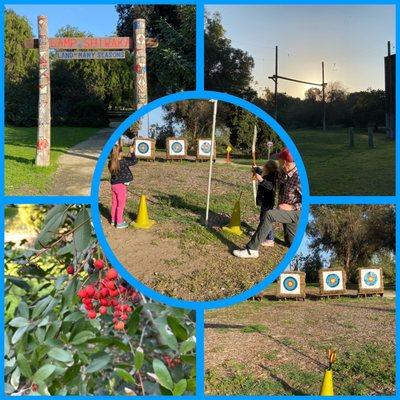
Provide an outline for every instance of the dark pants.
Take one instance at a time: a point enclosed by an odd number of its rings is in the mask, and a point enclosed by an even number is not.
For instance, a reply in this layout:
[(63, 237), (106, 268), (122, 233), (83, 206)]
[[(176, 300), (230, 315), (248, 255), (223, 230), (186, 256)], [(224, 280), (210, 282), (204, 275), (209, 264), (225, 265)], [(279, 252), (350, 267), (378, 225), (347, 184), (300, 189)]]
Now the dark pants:
[[(261, 208), (260, 217), (259, 219), (260, 223), (265, 219), (267, 212), (271, 210), (271, 208)], [(267, 235), (266, 240), (274, 240), (274, 232), (273, 227), (270, 232)]]
[(284, 235), (287, 245), (290, 245), (292, 242), (297, 229), (298, 222), (300, 214), (300, 211), (287, 211), (276, 209), (267, 211), (263, 220), (259, 224), (256, 231), (247, 245), (248, 248), (252, 250), (259, 250), (260, 244), (266, 240), (267, 236), (273, 228), (273, 223), (277, 222), (284, 224)]

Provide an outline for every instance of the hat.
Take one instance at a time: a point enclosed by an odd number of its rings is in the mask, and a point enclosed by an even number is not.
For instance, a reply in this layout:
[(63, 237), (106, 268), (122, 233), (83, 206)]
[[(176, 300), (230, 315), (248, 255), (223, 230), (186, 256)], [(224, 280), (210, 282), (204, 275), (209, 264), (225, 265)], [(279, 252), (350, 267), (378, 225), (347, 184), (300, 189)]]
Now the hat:
[(287, 162), (292, 162), (294, 161), (292, 156), (288, 149), (286, 148), (285, 148), (279, 153), (278, 158), (281, 160), (283, 160)]

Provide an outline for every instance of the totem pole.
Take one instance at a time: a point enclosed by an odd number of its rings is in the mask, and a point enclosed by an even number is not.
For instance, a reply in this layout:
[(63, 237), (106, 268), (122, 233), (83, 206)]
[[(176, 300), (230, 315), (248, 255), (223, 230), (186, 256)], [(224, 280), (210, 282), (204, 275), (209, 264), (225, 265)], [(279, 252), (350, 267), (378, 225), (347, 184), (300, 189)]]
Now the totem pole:
[(136, 19), (133, 23), (133, 34), (134, 48), (135, 64), (134, 66), (136, 78), (135, 81), (135, 92), (136, 108), (137, 110), (143, 106), (147, 104), (148, 100), (147, 89), (147, 82), (146, 59), (146, 38), (145, 33), (146, 21), (143, 19)]
[(48, 24), (47, 17), (43, 16), (38, 16), (38, 23), (39, 45), (39, 91), (38, 114), (38, 125), (36, 151), (36, 166), (50, 166), (51, 117), (50, 90), (50, 72), (49, 51), (48, 28)]

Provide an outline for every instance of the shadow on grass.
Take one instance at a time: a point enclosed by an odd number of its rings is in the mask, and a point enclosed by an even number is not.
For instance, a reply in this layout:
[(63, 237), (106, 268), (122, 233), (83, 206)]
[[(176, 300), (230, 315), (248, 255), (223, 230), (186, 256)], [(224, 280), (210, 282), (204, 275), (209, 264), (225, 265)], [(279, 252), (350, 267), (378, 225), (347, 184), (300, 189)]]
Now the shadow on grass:
[(35, 163), (34, 159), (30, 158), (31, 159), (26, 158), (13, 156), (9, 155), (5, 155), (5, 160), (7, 160), (14, 161), (19, 163), (31, 165), (33, 166)]
[(366, 306), (353, 305), (345, 304), (333, 303), (333, 302), (329, 304), (335, 307), (350, 308), (361, 309), (377, 311), (385, 312), (395, 314), (396, 310), (394, 309), (390, 309), (377, 307), (373, 307), (372, 303), (370, 307)]

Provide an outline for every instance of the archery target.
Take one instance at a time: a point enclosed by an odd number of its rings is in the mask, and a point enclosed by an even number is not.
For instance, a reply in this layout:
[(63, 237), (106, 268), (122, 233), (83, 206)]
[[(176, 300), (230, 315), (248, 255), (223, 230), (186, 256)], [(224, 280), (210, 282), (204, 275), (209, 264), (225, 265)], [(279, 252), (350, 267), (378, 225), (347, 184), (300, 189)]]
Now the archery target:
[(322, 275), (323, 283), (323, 290), (326, 291), (333, 291), (344, 290), (343, 273), (342, 271), (331, 271), (327, 270), (329, 271), (323, 271)]
[(377, 289), (381, 288), (382, 285), (381, 280), (381, 273), (380, 269), (361, 269), (360, 272), (361, 277), (360, 282), (361, 288), (364, 289)]
[(185, 156), (185, 144), (184, 140), (179, 139), (169, 140), (169, 155), (172, 156)]
[(282, 275), (281, 273), (280, 284), (280, 290), (281, 294), (300, 294), (301, 290), (300, 275), (291, 274), (287, 273), (283, 273)]
[(199, 149), (198, 147), (198, 152), (199, 156), (206, 156), (210, 157), (211, 153), (212, 141), (207, 139), (200, 139), (198, 143)]
[(135, 156), (140, 157), (151, 157), (151, 142), (150, 140), (142, 139), (137, 139), (136, 141), (135, 152)]

